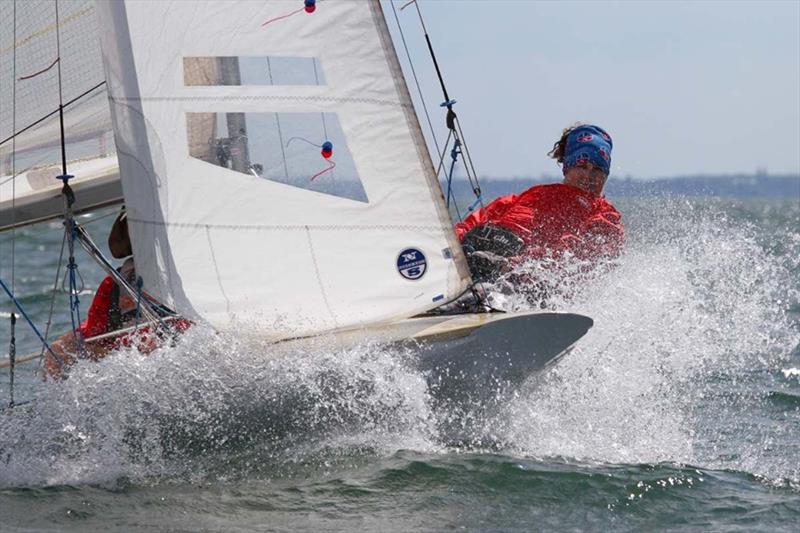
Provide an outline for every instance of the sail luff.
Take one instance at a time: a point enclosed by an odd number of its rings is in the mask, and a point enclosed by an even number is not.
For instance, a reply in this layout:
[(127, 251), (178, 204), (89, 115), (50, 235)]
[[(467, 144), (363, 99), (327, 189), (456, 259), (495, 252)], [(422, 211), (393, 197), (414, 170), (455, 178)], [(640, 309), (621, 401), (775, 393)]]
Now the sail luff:
[[(375, 22), (380, 32), (382, 45), (390, 64), (397, 89), (406, 103), (404, 109), (408, 123), (414, 139), (418, 154), (423, 163), (426, 180), (440, 221), (444, 228), (452, 228), (452, 223), (441, 186), (417, 115), (414, 108), (413, 103), (391, 36), (380, 0), (375, 0), (370, 3), (373, 10)], [(446, 233), (455, 265), (462, 281), (469, 283), (471, 279), (465, 256), (455, 233), (451, 231)]]

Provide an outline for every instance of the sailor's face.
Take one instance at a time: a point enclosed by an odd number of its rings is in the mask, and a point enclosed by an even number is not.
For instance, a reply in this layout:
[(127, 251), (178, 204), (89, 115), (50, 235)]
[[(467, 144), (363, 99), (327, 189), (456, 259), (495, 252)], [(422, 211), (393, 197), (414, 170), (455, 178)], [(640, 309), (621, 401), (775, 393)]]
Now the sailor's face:
[(570, 167), (567, 171), (564, 178), (564, 183), (568, 185), (576, 187), (599, 196), (602, 192), (605, 183), (608, 175), (600, 168), (590, 164)]

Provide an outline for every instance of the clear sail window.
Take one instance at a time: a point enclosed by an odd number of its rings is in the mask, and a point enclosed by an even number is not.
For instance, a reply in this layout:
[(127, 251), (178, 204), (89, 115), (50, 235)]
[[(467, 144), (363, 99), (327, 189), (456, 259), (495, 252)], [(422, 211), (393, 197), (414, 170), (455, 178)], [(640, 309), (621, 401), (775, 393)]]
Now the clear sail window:
[(226, 113), (187, 113), (189, 153), (193, 158), (240, 173), (326, 194), (363, 202), (368, 200), (336, 113), (242, 113), (230, 112)]
[(285, 85), (304, 85), (309, 86), (326, 85), (321, 65), (317, 59), (312, 57), (279, 57), (231, 56), (229, 57), (187, 57), (183, 58), (184, 82), (185, 86), (256, 86)]

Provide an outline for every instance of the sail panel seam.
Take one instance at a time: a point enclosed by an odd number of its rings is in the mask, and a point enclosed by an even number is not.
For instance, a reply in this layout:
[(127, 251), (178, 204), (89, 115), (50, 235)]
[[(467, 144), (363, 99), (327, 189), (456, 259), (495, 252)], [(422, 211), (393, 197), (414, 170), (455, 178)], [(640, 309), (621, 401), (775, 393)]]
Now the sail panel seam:
[(224, 289), (220, 272), (211, 236), (211, 227), (206, 225), (206, 234), (212, 261), (220, 292), (225, 300), (226, 304), (226, 311), (230, 317), (231, 309), (231, 303)]
[(364, 98), (354, 98), (319, 96), (263, 95), (227, 95), (225, 96), (194, 96), (132, 97), (112, 96), (108, 97), (112, 102), (119, 103), (134, 101), (141, 102), (188, 102), (197, 101), (201, 102), (238, 101), (266, 101), (270, 100), (285, 101), (309, 101), (339, 103), (358, 103), (397, 107), (413, 110), (413, 104), (387, 100)]
[(128, 217), (128, 221), (149, 225), (192, 229), (201, 228), (226, 229), (231, 230), (280, 231), (284, 230), (301, 231), (308, 229), (334, 231), (392, 231), (396, 230), (419, 231), (434, 233), (443, 233), (443, 229), (439, 226), (411, 225), (338, 225), (334, 224), (326, 225), (272, 225), (220, 224), (165, 222), (139, 219)]
[(321, 275), (316, 256), (311, 235), (311, 227), (305, 226), (306, 233), (310, 252), (318, 284), (324, 304), (334, 323), (334, 327), (339, 328), (339, 323), (332, 309), (328, 300), (324, 285), (323, 284)]

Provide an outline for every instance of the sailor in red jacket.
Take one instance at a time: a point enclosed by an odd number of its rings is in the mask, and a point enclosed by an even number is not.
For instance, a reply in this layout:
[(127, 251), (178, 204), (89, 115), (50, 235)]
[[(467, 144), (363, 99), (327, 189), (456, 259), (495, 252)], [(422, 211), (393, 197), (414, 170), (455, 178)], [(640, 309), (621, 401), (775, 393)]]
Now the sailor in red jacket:
[(601, 193), (610, 171), (612, 139), (603, 129), (592, 125), (579, 125), (566, 130), (549, 155), (563, 165), (564, 183), (537, 185), (518, 195), (510, 195), (498, 198), (456, 225), (456, 231), (466, 253), (473, 276), (477, 281), (494, 281), (502, 274), (527, 259), (549, 259), (562, 260), (572, 257), (584, 261), (615, 257), (620, 254), (625, 236), (619, 213)]
[[(77, 327), (75, 332), (67, 332), (51, 344), (50, 349), (57, 355), (57, 359), (48, 351), (45, 356), (44, 367), (46, 376), (57, 380), (64, 379), (68, 368), (76, 362), (76, 355), (95, 361), (101, 359), (111, 351), (124, 346), (135, 346), (143, 353), (149, 353), (158, 346), (158, 339), (147, 325), (142, 326), (134, 333), (128, 333), (89, 342), (82, 342), (88, 339), (117, 331), (135, 324), (137, 315), (137, 301), (121, 289), (112, 276), (106, 276), (99, 285), (88, 310), (86, 319)], [(123, 209), (113, 224), (108, 239), (108, 246), (112, 257), (126, 260), (116, 271), (132, 286), (136, 286), (137, 277), (134, 264), (131, 240), (128, 232), (126, 211)], [(185, 331), (191, 324), (188, 320), (180, 319), (170, 323), (175, 332)], [(143, 297), (149, 297), (143, 292)], [(151, 303), (158, 303), (151, 299)]]

